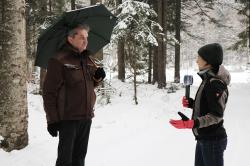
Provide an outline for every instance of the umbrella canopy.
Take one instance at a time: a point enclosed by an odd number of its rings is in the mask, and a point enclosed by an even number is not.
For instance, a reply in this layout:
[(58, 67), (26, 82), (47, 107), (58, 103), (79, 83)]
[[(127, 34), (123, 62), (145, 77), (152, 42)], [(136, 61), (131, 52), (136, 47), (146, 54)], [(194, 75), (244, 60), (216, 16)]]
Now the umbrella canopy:
[(103, 47), (110, 42), (111, 35), (114, 27), (116, 23), (117, 19), (103, 4), (95, 5), (79, 9), (66, 12), (57, 20), (57, 22), (46, 29), (45, 32), (40, 35), (38, 39), (37, 52), (35, 63), (35, 65), (40, 67), (47, 68), (48, 60), (56, 54), (56, 51), (60, 49), (66, 42), (67, 35), (69, 31), (76, 26), (80, 24), (87, 24), (90, 28), (88, 39), (88, 43), (87, 50), (94, 54)]

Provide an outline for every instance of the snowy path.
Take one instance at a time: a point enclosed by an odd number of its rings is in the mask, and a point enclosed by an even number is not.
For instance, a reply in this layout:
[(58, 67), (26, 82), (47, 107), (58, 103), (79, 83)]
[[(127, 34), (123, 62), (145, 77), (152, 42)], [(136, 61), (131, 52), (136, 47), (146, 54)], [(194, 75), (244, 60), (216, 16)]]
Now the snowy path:
[[(110, 117), (119, 119), (114, 120), (117, 124), (104, 127), (100, 132), (95, 128), (92, 130), (87, 161), (88, 165), (99, 166), (108, 166), (147, 165), (156, 165), (161, 166), (168, 165), (172, 165), (176, 166), (185, 164), (192, 165), (194, 158), (194, 154), (195, 142), (191, 132), (187, 130), (174, 130), (168, 123), (168, 119), (174, 116), (173, 109), (178, 108), (175, 101), (179, 101), (179, 95), (183, 94), (182, 90), (177, 93), (169, 97), (168, 101), (173, 104), (169, 107), (162, 108), (162, 110), (158, 110), (155, 116), (150, 118), (150, 113), (153, 109), (147, 108), (149, 109), (142, 114), (148, 118), (146, 118), (139, 114), (138, 113), (137, 122), (130, 119), (135, 119), (136, 113), (132, 113), (133, 110), (126, 114), (127, 117), (120, 118), (121, 115), (110, 115)], [(248, 103), (250, 103), (250, 84), (233, 84), (230, 88), (230, 99), (226, 110), (225, 121), (225, 126), (228, 132), (228, 147), (225, 153), (225, 165), (230, 166), (234, 166), (240, 163), (244, 164), (248, 163), (248, 154), (250, 154), (250, 144), (246, 141), (250, 141), (250, 127), (249, 123), (250, 115)], [(92, 124), (104, 123), (106, 118), (104, 114), (113, 114), (113, 111), (108, 112), (108, 107), (107, 109), (97, 113), (97, 117)], [(125, 119), (129, 119), (127, 124)], [(170, 111), (166, 109), (170, 107)]]
[(225, 122), (225, 126), (227, 130), (228, 134), (228, 147), (225, 154), (226, 156), (226, 165), (232, 166), (239, 165), (248, 165), (249, 161), (250, 147), (250, 96), (250, 85), (244, 84), (236, 84), (229, 88), (231, 89), (230, 98), (227, 108), (227, 112), (225, 116), (226, 121)]

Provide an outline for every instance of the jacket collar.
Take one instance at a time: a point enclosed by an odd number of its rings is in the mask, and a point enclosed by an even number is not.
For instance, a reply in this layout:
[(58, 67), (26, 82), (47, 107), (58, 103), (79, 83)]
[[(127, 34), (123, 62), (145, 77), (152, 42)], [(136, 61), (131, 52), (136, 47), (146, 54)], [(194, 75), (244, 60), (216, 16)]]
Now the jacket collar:
[(74, 47), (69, 43), (67, 42), (64, 46), (63, 48), (62, 46), (62, 50), (70, 54), (71, 55), (79, 57), (80, 56), (85, 56), (83, 57), (91, 55), (91, 52), (89, 50), (85, 50), (81, 53)]
[(63, 51), (72, 55), (76, 55), (75, 56), (80, 54), (78, 50), (71, 45), (71, 44), (67, 42), (62, 48), (62, 52)]
[(215, 74), (212, 69), (213, 68), (210, 68), (202, 70), (197, 73), (202, 79), (203, 80), (207, 79), (207, 78), (215, 76)]

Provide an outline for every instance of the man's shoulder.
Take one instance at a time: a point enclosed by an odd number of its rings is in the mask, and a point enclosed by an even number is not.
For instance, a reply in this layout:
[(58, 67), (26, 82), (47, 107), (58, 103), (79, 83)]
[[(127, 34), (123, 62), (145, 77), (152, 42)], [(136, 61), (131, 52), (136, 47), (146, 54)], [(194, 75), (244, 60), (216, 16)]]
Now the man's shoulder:
[(53, 58), (59, 61), (63, 60), (64, 59), (68, 56), (66, 52), (64, 51), (60, 51), (62, 50), (58, 51), (54, 57)]
[(61, 50), (63, 51), (58, 51), (54, 57), (52, 58), (58, 61), (63, 64), (69, 61), (71, 61), (72, 55), (68, 52)]

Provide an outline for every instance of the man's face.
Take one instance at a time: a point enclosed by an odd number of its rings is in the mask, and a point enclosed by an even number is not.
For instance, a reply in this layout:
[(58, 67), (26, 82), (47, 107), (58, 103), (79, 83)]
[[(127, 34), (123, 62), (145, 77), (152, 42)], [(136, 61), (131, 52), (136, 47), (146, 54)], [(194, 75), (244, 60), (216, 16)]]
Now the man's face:
[(198, 56), (196, 63), (197, 63), (199, 70), (203, 70), (211, 67), (211, 65), (206, 62), (201, 56)]
[(75, 37), (68, 36), (68, 40), (70, 44), (71, 44), (77, 49), (78, 49), (79, 52), (84, 52), (82, 51), (86, 50), (86, 48), (88, 44), (88, 31), (84, 29), (78, 29), (77, 32), (78, 33), (73, 36)]

